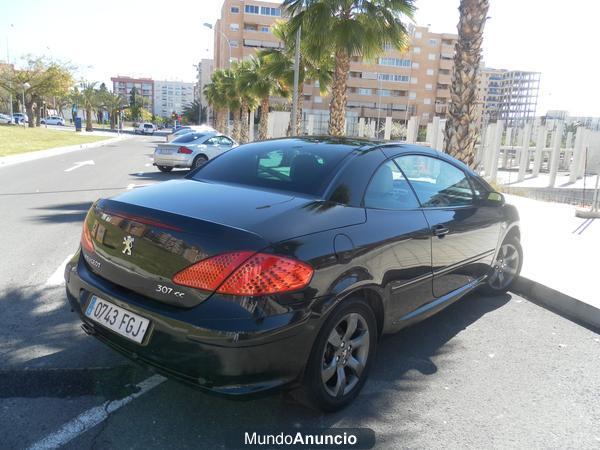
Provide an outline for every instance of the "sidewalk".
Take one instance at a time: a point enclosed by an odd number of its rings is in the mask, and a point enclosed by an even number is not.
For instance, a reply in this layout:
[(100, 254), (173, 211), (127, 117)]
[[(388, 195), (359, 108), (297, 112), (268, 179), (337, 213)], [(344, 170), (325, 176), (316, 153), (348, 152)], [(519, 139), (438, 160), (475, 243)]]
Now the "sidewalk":
[(506, 202), (518, 207), (521, 224), (521, 242), (523, 247), (524, 259), (521, 275), (523, 279), (517, 286), (517, 291), (524, 296), (538, 295), (538, 301), (562, 314), (570, 316), (590, 326), (600, 326), (600, 219), (583, 219), (575, 217), (575, 207), (570, 205), (539, 201), (513, 195), (505, 194)]

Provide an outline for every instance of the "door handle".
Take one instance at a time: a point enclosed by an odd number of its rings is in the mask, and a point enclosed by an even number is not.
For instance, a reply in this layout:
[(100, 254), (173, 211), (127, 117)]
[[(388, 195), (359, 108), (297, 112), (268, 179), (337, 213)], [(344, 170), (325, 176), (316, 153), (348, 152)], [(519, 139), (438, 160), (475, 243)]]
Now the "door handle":
[(434, 236), (436, 236), (440, 238), (442, 238), (447, 234), (448, 234), (450, 230), (446, 227), (443, 225), (437, 225), (433, 227), (432, 231)]

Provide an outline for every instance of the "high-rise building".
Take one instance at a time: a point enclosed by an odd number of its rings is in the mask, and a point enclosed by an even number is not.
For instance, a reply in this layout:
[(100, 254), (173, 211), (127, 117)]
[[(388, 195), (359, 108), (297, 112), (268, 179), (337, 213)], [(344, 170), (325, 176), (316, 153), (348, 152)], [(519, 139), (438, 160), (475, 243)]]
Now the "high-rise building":
[(478, 91), (478, 105), (480, 121), (487, 122), (501, 119), (511, 123), (526, 121), (534, 118), (536, 113), (538, 95), (539, 91), (540, 73), (515, 70), (497, 69), (483, 67), (480, 72)]
[(110, 77), (113, 84), (113, 92), (121, 95), (126, 98), (129, 103), (130, 100), (131, 92), (135, 86), (137, 94), (143, 97), (144, 108), (153, 113), (154, 102), (153, 104), (154, 96), (154, 80), (151, 78), (135, 78), (127, 76)]
[[(390, 47), (384, 49), (381, 55), (374, 61), (368, 61), (356, 56), (352, 58), (348, 84), (347, 115), (382, 119), (387, 116), (402, 120), (418, 115), (422, 123), (426, 123), (436, 116), (446, 115), (450, 94), (451, 74), (453, 66), (454, 48), (457, 38), (456, 34), (431, 32), (428, 27), (410, 27), (410, 46), (407, 51), (401, 52)], [(277, 21), (286, 19), (280, 4), (255, 0), (224, 0), (220, 18), (214, 26), (214, 41), (215, 69), (228, 68), (230, 61), (237, 61), (248, 57), (261, 48), (276, 48), (282, 45), (271, 32), (273, 24)], [(328, 115), (329, 98), (320, 96), (319, 86), (306, 82), (303, 93), (303, 111), (319, 115), (325, 120)]]
[(154, 108), (153, 113), (158, 116), (165, 117), (170, 117), (173, 112), (181, 114), (186, 106), (194, 102), (194, 83), (177, 81), (156, 80), (154, 83)]

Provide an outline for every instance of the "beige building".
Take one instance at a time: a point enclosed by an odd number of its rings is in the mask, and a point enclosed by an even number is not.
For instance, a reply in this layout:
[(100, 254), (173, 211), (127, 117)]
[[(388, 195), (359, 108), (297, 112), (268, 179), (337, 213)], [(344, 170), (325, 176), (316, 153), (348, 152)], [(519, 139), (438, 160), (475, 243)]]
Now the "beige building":
[[(375, 61), (366, 61), (359, 57), (353, 57), (349, 76), (347, 112), (348, 116), (383, 119), (387, 116), (402, 120), (417, 115), (423, 124), (431, 121), (434, 116), (445, 116), (450, 95), (450, 89), (456, 34), (442, 33), (433, 33), (426, 27), (410, 27), (411, 41), (409, 51), (401, 52), (389, 47)], [(215, 68), (227, 68), (229, 56), (232, 61), (238, 61), (255, 53), (258, 49), (278, 47), (282, 44), (271, 34), (271, 26), (278, 20), (285, 20), (284, 14), (279, 3), (250, 0), (224, 0), (220, 18), (215, 25)], [(307, 82), (304, 89), (303, 107), (305, 113), (317, 114), (325, 121), (328, 115), (329, 98), (320, 96), (319, 87)]]

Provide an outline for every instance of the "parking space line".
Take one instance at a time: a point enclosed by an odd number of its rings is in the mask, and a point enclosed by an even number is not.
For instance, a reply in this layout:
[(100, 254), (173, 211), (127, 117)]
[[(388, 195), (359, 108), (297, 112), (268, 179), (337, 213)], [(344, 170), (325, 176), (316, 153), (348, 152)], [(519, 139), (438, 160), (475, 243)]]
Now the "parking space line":
[(64, 283), (64, 273), (65, 267), (68, 262), (73, 256), (73, 254), (69, 254), (65, 259), (46, 281), (45, 286), (51, 287), (52, 286), (58, 286)]
[(154, 375), (139, 383), (136, 387), (140, 390), (139, 391), (121, 399), (108, 401), (101, 405), (89, 409), (65, 424), (58, 430), (29, 447), (29, 450), (56, 449), (66, 444), (75, 438), (107, 419), (109, 415), (162, 383), (167, 379), (159, 375)]

